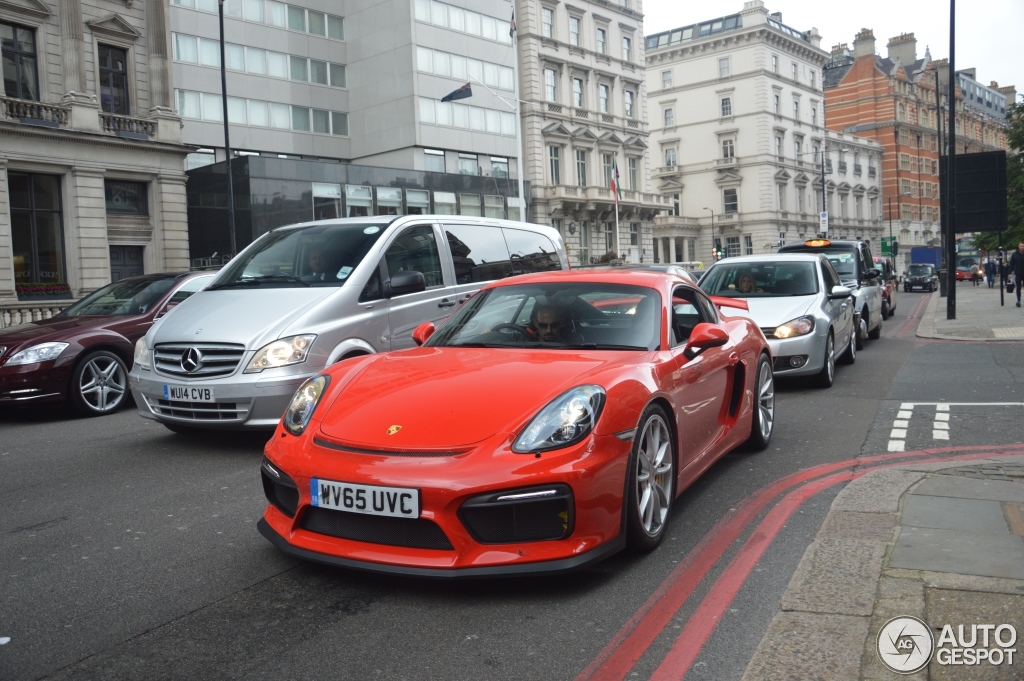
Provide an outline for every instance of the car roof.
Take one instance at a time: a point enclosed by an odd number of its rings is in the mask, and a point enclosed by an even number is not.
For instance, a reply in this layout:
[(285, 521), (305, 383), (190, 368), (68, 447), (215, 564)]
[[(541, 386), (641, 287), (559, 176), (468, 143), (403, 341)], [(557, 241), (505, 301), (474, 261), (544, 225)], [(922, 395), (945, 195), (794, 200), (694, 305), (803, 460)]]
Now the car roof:
[(843, 240), (829, 240), (829, 246), (809, 246), (804, 242), (798, 242), (790, 244), (786, 244), (780, 247), (780, 252), (785, 251), (798, 250), (815, 251), (821, 249), (826, 249), (835, 246), (846, 248), (855, 248), (866, 242), (861, 241)]
[(791, 253), (778, 253), (740, 256), (730, 257), (717, 262), (712, 267), (722, 264), (762, 262), (808, 262), (815, 261), (821, 257), (824, 257), (825, 253), (816, 253), (810, 250), (809, 252)]
[(588, 268), (575, 270), (559, 270), (524, 274), (492, 282), (485, 288), (495, 288), (508, 285), (540, 283), (569, 283), (573, 282), (588, 283), (611, 283), (641, 286), (656, 289), (660, 289), (667, 284), (683, 283), (696, 288), (694, 283), (672, 273), (650, 270), (618, 268)]

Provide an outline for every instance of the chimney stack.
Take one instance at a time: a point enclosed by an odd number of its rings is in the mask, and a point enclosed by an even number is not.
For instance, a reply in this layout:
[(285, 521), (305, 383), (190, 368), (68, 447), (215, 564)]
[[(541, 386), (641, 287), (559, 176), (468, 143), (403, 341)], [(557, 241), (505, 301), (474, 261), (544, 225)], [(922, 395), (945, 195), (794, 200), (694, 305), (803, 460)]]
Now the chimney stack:
[(887, 46), (888, 50), (888, 58), (894, 61), (898, 58), (902, 64), (907, 65), (911, 64), (917, 60), (916, 51), (916, 45), (917, 41), (913, 32), (900, 34), (898, 37), (891, 38)]
[(875, 56), (875, 38), (872, 29), (863, 28), (857, 34), (854, 41), (854, 57), (858, 58), (866, 56)]

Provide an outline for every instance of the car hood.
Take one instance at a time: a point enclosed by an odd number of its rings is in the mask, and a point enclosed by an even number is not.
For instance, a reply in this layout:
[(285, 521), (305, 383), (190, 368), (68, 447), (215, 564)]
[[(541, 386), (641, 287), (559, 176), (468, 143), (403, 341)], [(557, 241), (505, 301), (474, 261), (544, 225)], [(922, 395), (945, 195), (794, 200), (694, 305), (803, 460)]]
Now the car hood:
[(346, 384), (321, 419), (320, 432), (336, 441), (372, 449), (462, 449), (498, 433), (508, 433), (524, 424), (559, 394), (579, 385), (596, 384), (607, 387), (598, 375), (609, 369), (636, 363), (638, 353), (625, 351), (579, 351), (451, 348), (420, 348), (377, 356)]
[(0, 346), (11, 347), (15, 345), (29, 343), (39, 343), (63, 340), (85, 329), (97, 329), (104, 328), (132, 320), (135, 316), (113, 315), (103, 316), (55, 317), (17, 326), (11, 329), (0, 332)]
[(747, 311), (729, 309), (728, 314), (732, 316), (745, 316), (751, 318), (760, 328), (773, 328), (807, 314), (817, 299), (817, 295), (804, 296), (763, 298), (745, 298), (749, 307)]
[(245, 345), (247, 349), (255, 349), (279, 337), (289, 324), (316, 303), (338, 289), (330, 288), (267, 288), (260, 290), (246, 290), (230, 289), (198, 292), (180, 305), (157, 326), (148, 342), (153, 345), (174, 342), (201, 342), (234, 343)]

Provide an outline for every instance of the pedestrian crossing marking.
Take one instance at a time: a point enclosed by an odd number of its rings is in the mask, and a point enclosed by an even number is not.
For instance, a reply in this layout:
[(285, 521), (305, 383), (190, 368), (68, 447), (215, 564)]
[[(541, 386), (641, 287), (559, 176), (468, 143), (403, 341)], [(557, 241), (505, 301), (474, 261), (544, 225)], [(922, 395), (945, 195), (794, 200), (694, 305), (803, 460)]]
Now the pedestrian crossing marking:
[(1004, 327), (1002, 328), (993, 328), (992, 330), (995, 338), (1012, 339), (1024, 339), (1024, 327)]

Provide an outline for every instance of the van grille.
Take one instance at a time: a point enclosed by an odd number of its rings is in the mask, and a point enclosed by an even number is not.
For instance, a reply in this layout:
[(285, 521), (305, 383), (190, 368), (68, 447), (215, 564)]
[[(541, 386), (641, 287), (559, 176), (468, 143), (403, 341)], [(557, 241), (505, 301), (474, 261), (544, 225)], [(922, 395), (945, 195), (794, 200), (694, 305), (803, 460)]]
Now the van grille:
[(161, 399), (152, 399), (144, 396), (150, 408), (156, 415), (199, 422), (244, 421), (251, 406), (251, 402), (234, 402), (204, 403), (181, 401), (172, 401)]
[[(154, 363), (157, 371), (167, 375), (192, 378), (206, 378), (229, 375), (233, 373), (244, 356), (245, 346), (237, 344), (203, 343), (170, 343), (156, 345), (154, 355)], [(195, 362), (197, 368), (190, 371), (186, 368), (189, 361)]]

